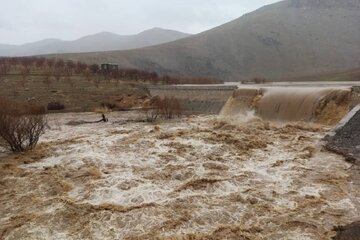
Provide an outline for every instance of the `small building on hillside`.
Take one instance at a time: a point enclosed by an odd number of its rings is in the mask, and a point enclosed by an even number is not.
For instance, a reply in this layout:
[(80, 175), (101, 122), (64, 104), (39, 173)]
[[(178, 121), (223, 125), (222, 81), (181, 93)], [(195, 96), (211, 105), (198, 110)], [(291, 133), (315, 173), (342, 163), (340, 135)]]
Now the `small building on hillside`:
[(102, 64), (101, 65), (101, 70), (104, 71), (109, 71), (118, 70), (119, 68), (117, 64), (108, 63), (104, 63)]

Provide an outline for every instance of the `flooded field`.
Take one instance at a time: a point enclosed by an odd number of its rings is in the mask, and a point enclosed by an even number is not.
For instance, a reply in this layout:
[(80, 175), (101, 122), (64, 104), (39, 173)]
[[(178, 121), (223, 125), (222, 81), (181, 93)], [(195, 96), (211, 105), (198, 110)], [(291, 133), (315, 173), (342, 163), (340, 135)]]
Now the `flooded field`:
[(356, 220), (360, 213), (351, 180), (351, 165), (338, 155), (322, 150), (321, 140), (331, 128), (322, 125), (306, 124), (276, 124), (263, 121), (251, 115), (226, 118), (215, 116), (197, 116), (152, 124), (138, 121), (144, 117), (136, 113), (111, 113), (109, 123), (75, 125), (78, 120), (97, 120), (99, 115), (86, 114), (58, 114), (49, 116), (51, 129), (45, 134), (36, 150), (20, 155), (2, 153), (0, 163), (0, 239), (275, 239), (330, 239), (334, 236), (333, 227), (348, 224)]

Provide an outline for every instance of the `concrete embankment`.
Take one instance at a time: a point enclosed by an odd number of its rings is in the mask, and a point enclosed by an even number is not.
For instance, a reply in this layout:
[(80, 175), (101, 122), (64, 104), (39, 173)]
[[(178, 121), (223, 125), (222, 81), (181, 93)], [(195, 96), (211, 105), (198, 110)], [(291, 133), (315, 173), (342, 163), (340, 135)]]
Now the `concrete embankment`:
[(174, 97), (180, 100), (185, 111), (189, 113), (205, 113), (218, 114), (221, 110), (229, 98), (237, 87), (235, 86), (221, 86), (216, 85), (212, 86), (152, 86), (148, 87), (151, 96), (170, 97)]

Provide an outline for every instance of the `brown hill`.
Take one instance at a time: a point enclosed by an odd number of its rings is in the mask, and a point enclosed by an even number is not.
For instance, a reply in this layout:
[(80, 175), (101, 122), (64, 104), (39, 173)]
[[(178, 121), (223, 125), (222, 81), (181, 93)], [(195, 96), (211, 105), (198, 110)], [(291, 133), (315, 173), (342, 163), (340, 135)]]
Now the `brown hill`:
[(323, 73), (315, 75), (304, 76), (298, 77), (281, 79), (284, 81), (297, 81), (304, 82), (309, 81), (307, 82), (322, 81), (327, 81), (332, 82), (330, 81), (337, 82), (350, 82), (354, 81), (356, 82), (360, 82), (360, 68), (355, 68), (357, 69), (345, 70), (347, 71), (331, 72)]
[(267, 6), (233, 21), (206, 32), (167, 44), (135, 50), (62, 55), (62, 57), (89, 62), (115, 62), (125, 67), (137, 68), (165, 73), (189, 75), (191, 76), (204, 75), (231, 80), (238, 80), (256, 77), (263, 77), (273, 79), (311, 75), (332, 71), (340, 71), (360, 67), (360, 0), (288, 0)]

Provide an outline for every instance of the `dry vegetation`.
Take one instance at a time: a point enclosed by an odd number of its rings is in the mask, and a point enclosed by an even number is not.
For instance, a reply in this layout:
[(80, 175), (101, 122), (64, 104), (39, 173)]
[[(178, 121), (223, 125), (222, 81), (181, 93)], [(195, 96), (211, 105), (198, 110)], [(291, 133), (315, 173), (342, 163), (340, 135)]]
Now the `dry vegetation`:
[(180, 102), (177, 98), (173, 97), (164, 97), (162, 98), (158, 96), (157, 96), (155, 97), (154, 97), (148, 102), (147, 106), (144, 106), (145, 111), (146, 115), (146, 120), (149, 122), (154, 122), (159, 118), (168, 119), (172, 119), (176, 117), (180, 117), (183, 113), (183, 109)]
[(71, 85), (73, 85), (72, 77), (75, 75), (81, 75), (92, 81), (98, 87), (101, 82), (110, 80), (111, 79), (119, 80), (124, 79), (135, 82), (148, 82), (152, 84), (219, 84), (224, 82), (221, 80), (204, 77), (189, 78), (165, 75), (161, 76), (154, 72), (150, 72), (142, 70), (132, 69), (102, 69), (96, 64), (87, 64), (80, 62), (67, 61), (62, 59), (52, 59), (40, 57), (14, 57), (12, 58), (0, 58), (0, 79), (10, 74), (17, 74), (21, 76), (23, 80), (23, 84), (25, 84), (30, 75), (42, 75), (43, 77), (44, 84), (51, 85), (51, 79), (58, 81), (64, 79)]
[(0, 90), (0, 95), (9, 99), (38, 104), (47, 106), (49, 111), (73, 112), (91, 111), (96, 107), (103, 105), (111, 109), (118, 110), (128, 110), (141, 107), (143, 102), (150, 96), (146, 87), (149, 84), (176, 84), (191, 83), (200, 84), (223, 83), (220, 81), (204, 78), (184, 78), (165, 76), (161, 76), (153, 72), (149, 72), (131, 69), (112, 69), (108, 70), (102, 69), (96, 64), (87, 64), (80, 62), (67, 61), (60, 59), (53, 59), (38, 57), (29, 57), (25, 58), (0, 58), (0, 83), (2, 87)]
[(45, 115), (45, 108), (11, 101), (4, 99), (0, 99), (0, 138), (2, 139), (1, 143), (7, 148), (14, 152), (20, 152), (28, 150), (34, 148), (38, 142), (40, 137), (44, 132), (47, 126), (47, 121)]

